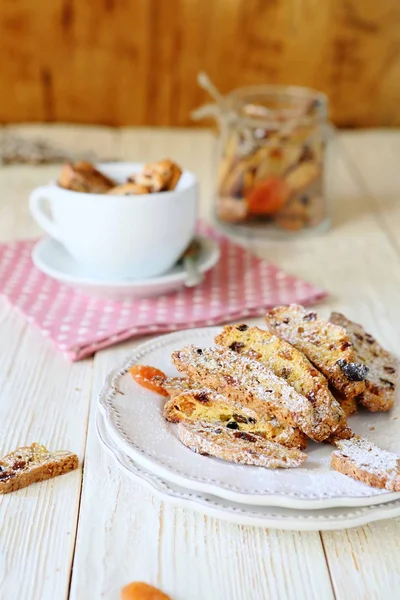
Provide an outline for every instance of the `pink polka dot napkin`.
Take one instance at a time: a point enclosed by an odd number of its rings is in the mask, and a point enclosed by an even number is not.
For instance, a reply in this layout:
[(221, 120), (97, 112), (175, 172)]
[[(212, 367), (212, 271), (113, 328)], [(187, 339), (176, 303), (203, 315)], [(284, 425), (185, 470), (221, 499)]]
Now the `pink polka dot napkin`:
[(30, 257), (35, 241), (18, 241), (0, 245), (0, 294), (21, 312), (28, 321), (34, 323), (47, 338), (71, 360), (75, 361), (91, 355), (101, 349), (133, 337), (201, 326), (213, 325), (262, 315), (267, 308), (279, 304), (295, 303), (308, 304), (324, 298), (326, 293), (310, 284), (285, 273), (271, 264), (259, 259), (214, 230), (202, 226), (200, 231), (218, 240), (221, 251), (220, 262), (207, 274), (203, 283), (195, 288), (185, 288), (173, 294), (147, 299), (118, 301), (88, 296), (41, 273), (33, 264)]

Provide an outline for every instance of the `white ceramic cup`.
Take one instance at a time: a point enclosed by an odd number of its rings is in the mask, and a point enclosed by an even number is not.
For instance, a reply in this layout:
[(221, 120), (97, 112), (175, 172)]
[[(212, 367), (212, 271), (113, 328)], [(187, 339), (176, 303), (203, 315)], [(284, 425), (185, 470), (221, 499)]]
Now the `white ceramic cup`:
[[(163, 274), (173, 266), (190, 242), (194, 234), (197, 215), (198, 193), (198, 184), (196, 176), (192, 172), (184, 171), (174, 191), (130, 196), (116, 196), (75, 192), (61, 188), (55, 183), (37, 188), (32, 192), (29, 199), (31, 213), (39, 225), (52, 237), (59, 241), (76, 261), (92, 269), (94, 274), (105, 275), (116, 279), (127, 278), (137, 279), (154, 277)], [(95, 165), (99, 170), (119, 183), (124, 182), (132, 173), (140, 171), (143, 165), (139, 163), (109, 163)]]

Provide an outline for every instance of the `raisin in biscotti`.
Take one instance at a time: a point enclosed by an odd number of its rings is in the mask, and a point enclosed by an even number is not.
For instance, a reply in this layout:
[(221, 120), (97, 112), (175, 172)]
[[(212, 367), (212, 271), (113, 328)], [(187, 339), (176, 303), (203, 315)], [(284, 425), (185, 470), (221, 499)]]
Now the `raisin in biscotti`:
[(349, 320), (343, 315), (339, 313), (333, 312), (329, 320), (334, 324), (339, 325), (345, 329), (352, 343), (357, 361), (365, 364), (370, 368), (367, 377), (365, 390), (356, 399), (369, 410), (373, 412), (390, 410), (394, 404), (395, 392), (398, 376), (398, 360), (394, 355), (382, 348), (372, 335), (366, 332), (362, 326)]
[(338, 440), (335, 442), (338, 449), (332, 453), (331, 462), (331, 467), (337, 471), (359, 481), (363, 482), (373, 487), (382, 488), (396, 492), (400, 491), (400, 459), (398, 455), (382, 450), (367, 440), (357, 436), (355, 436), (348, 440)]
[(298, 428), (315, 441), (321, 441), (328, 436), (321, 436), (313, 404), (304, 396), (298, 393), (282, 379), (278, 377), (263, 364), (244, 355), (238, 354), (220, 346), (201, 349), (194, 346), (189, 346), (179, 351), (175, 351), (172, 355), (172, 361), (178, 370), (194, 381), (198, 382), (229, 398), (257, 411), (260, 416), (274, 416), (283, 424)]
[(28, 447), (21, 447), (0, 459), (0, 494), (6, 494), (26, 487), (34, 483), (46, 480), (70, 472), (78, 467), (78, 458), (75, 454), (65, 451), (50, 452), (43, 446), (35, 443)]
[(195, 423), (200, 421), (219, 425), (231, 429), (259, 434), (268, 440), (277, 442), (287, 447), (294, 447), (304, 449), (307, 445), (307, 437), (299, 429), (280, 424), (275, 417), (260, 417), (257, 412), (207, 388), (199, 389), (198, 385), (192, 383), (193, 389), (189, 391), (182, 391), (167, 401), (164, 407), (164, 415), (167, 420), (174, 423), (183, 422)]
[(327, 379), (313, 366), (303, 354), (287, 342), (267, 331), (263, 331), (257, 327), (249, 327), (243, 324), (224, 327), (222, 333), (215, 338), (215, 342), (239, 353), (251, 351), (258, 356), (259, 360), (274, 372), (277, 376), (282, 378), (298, 392), (307, 398), (313, 405), (315, 412), (315, 430), (319, 432), (321, 437), (326, 437), (345, 424), (346, 417), (339, 404), (332, 395), (329, 390)]
[(290, 468), (300, 466), (308, 456), (295, 448), (287, 448), (279, 444), (266, 440), (260, 436), (244, 432), (231, 430), (210, 424), (200, 422), (195, 424), (182, 423), (178, 424), (178, 436), (182, 443), (193, 451), (203, 455), (215, 457), (226, 461), (269, 468)]
[(354, 350), (345, 330), (341, 327), (320, 319), (315, 312), (311, 312), (298, 305), (276, 307), (266, 314), (266, 322), (270, 331), (283, 338), (305, 354), (308, 359), (324, 374), (332, 386), (348, 398), (361, 394), (365, 388), (365, 381), (368, 371), (366, 366), (356, 362)]

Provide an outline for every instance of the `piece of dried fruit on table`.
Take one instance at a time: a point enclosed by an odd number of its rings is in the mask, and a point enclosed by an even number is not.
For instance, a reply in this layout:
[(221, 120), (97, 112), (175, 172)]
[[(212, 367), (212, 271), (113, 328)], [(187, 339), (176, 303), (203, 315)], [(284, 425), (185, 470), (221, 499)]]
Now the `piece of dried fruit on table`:
[(290, 194), (290, 190), (286, 183), (281, 179), (271, 177), (257, 184), (247, 193), (246, 197), (249, 215), (272, 215), (280, 211), (288, 199)]
[(121, 589), (121, 600), (171, 600), (171, 598), (167, 595), (157, 588), (146, 583), (142, 582), (132, 582)]
[(129, 371), (136, 382), (143, 387), (150, 390), (155, 392), (163, 396), (168, 396), (168, 393), (163, 386), (162, 383), (166, 378), (166, 375), (160, 370), (154, 367), (145, 365), (133, 365), (129, 370)]

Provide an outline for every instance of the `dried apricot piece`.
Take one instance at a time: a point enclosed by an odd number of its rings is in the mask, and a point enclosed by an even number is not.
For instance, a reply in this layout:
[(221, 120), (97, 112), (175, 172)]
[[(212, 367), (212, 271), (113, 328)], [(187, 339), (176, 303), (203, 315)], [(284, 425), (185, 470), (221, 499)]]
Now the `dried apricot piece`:
[[(168, 396), (167, 392), (162, 386), (162, 379), (166, 379), (166, 375), (160, 370), (156, 368), (151, 366), (141, 365), (133, 365), (129, 370), (132, 376), (137, 383), (143, 387), (164, 396)], [(160, 378), (156, 381), (155, 378)]]
[(124, 587), (121, 591), (121, 600), (171, 600), (171, 598), (158, 589), (150, 585), (143, 582), (132, 582)]
[(290, 194), (290, 189), (286, 182), (281, 179), (274, 177), (270, 177), (257, 184), (248, 192), (246, 197), (249, 213), (255, 215), (272, 215), (280, 211), (286, 202)]

